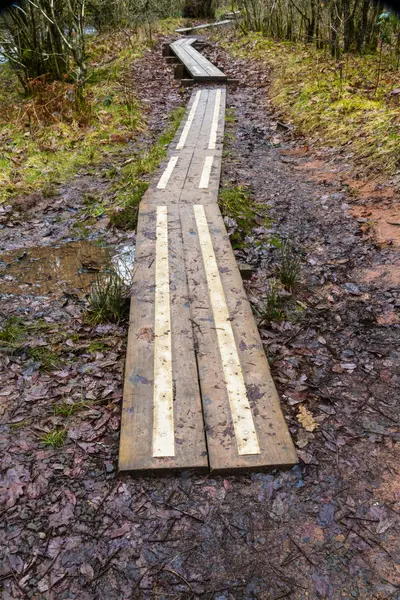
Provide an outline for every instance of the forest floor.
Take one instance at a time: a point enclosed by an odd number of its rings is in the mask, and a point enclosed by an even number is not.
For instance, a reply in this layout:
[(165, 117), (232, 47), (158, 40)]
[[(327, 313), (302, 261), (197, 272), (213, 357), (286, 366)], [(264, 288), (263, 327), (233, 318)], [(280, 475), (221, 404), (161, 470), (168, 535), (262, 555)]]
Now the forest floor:
[[(289, 471), (205, 477), (188, 472), (160, 477), (118, 477), (117, 463), (126, 325), (92, 325), (85, 319), (87, 287), (94, 274), (121, 247), (134, 245), (134, 232), (110, 229), (108, 217), (97, 210), (87, 228), (88, 196), (108, 203), (112, 195), (107, 173), (156, 141), (166, 123), (165, 116), (186, 102), (188, 92), (180, 92), (170, 69), (160, 58), (160, 43), (132, 63), (131, 72), (139, 96), (147, 102), (149, 127), (88, 174), (82, 171), (51, 198), (23, 196), (0, 209), (2, 347), (0, 357), (1, 464), (0, 581), (1, 598), (108, 600), (125, 598), (228, 599), (399, 599), (400, 591), (398, 528), (400, 476), (398, 454), (398, 416), (396, 405), (399, 392), (399, 239), (372, 224), (374, 212), (393, 208), (396, 182), (388, 175), (378, 182), (361, 178), (349, 183), (353, 166), (343, 147), (314, 145), (277, 113), (269, 96), (271, 73), (264, 63), (231, 56), (213, 41), (205, 51), (240, 83), (228, 90), (228, 115), (221, 187), (231, 193), (220, 198), (247, 198), (256, 217), (252, 227), (230, 213), (229, 201), (223, 206), (239, 260), (253, 268), (245, 287), (260, 316), (260, 329), (288, 423), (298, 450), (299, 464)], [(268, 319), (263, 308), (282, 264), (282, 244), (288, 239), (302, 264), (300, 283), (279, 308), (279, 319)], [(41, 286), (38, 290), (21, 264), (38, 261)], [(44, 269), (52, 269), (50, 284)], [(269, 218), (256, 219), (267, 209)]]

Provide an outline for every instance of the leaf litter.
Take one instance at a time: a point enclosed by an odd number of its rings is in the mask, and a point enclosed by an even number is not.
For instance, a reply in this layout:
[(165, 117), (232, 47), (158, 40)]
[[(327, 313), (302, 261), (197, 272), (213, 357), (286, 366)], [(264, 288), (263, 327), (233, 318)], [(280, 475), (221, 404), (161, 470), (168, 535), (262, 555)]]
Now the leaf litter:
[[(393, 248), (378, 248), (361, 231), (343, 204), (352, 202), (339, 177), (317, 182), (285, 160), (282, 151), (293, 151), (293, 161), (321, 159), (339, 170), (348, 159), (342, 150), (335, 154), (331, 148), (314, 150), (290, 128), (279, 127), (285, 116), (276, 115), (268, 98), (269, 73), (254, 63), (235, 62), (216, 45), (205, 50), (241, 83), (228, 91), (228, 103), (237, 112), (223, 164), (223, 184), (246, 186), (255, 201), (268, 207), (271, 223), (252, 232), (245, 245), (235, 250), (239, 259), (255, 267), (246, 287), (250, 298), (259, 303), (268, 294), (268, 279), (277, 277), (281, 253), (278, 240), (290, 239), (302, 259), (300, 287), (285, 299), (284, 318), (261, 325), (261, 333), (300, 461), (292, 470), (205, 477), (187, 472), (162, 477), (116, 476), (126, 325), (104, 324), (93, 326), (84, 322), (85, 297), (73, 290), (44, 294), (2, 295), (2, 318), (16, 315), (37, 329), (25, 332), (25, 343), (43, 344), (59, 354), (60, 366), (47, 372), (22, 352), (0, 352), (1, 479), (0, 582), (2, 598), (77, 598), (81, 600), (129, 598), (252, 598), (361, 598), (369, 600), (395, 598), (400, 586), (398, 528), (400, 478), (397, 453), (398, 326), (378, 324), (378, 316), (400, 306), (395, 288), (374, 288), (353, 278), (358, 269), (394, 261)], [(82, 194), (93, 188), (102, 190), (103, 180), (85, 176), (61, 193), (59, 206), (44, 206), (40, 215), (27, 212), (24, 220), (7, 216), (13, 226), (0, 229), (3, 251), (15, 250), (19, 244), (38, 245), (51, 217), (56, 231), (50, 234), (51, 243), (69, 239), (74, 218), (66, 205), (78, 211)], [(135, 68), (134, 75), (142, 90), (146, 90), (150, 111), (162, 101), (163, 113), (180, 101), (170, 68), (159, 60), (160, 47), (153, 48)], [(134, 236), (117, 233), (101, 223), (94, 239), (112, 245), (134, 243)], [(66, 428), (66, 443), (58, 449), (40, 443), (40, 432)], [(65, 417), (53, 408), (63, 404), (80, 406)], [(155, 111), (149, 136), (157, 134), (161, 115)], [(361, 293), (346, 292), (345, 282), (355, 282)], [(273, 143), (279, 129), (280, 145)], [(143, 143), (152, 143), (143, 133)]]

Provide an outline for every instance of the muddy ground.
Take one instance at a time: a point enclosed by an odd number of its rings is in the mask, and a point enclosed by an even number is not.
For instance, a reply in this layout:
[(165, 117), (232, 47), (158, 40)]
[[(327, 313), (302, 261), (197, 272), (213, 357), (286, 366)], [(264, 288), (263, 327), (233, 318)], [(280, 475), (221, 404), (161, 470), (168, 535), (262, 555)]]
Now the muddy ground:
[[(19, 315), (37, 327), (28, 333), (27, 346), (50, 346), (60, 362), (47, 370), (28, 354), (1, 352), (1, 465), (0, 582), (2, 598), (67, 599), (193, 598), (218, 599), (400, 599), (398, 517), (399, 513), (398, 412), (399, 354), (398, 343), (398, 248), (395, 240), (379, 239), (365, 216), (354, 216), (354, 206), (382, 204), (382, 195), (356, 196), (348, 180), (351, 163), (345, 149), (313, 148), (274, 112), (268, 98), (269, 71), (233, 60), (213, 45), (206, 51), (241, 82), (228, 90), (228, 105), (234, 109), (235, 122), (228, 125), (222, 185), (247, 185), (255, 202), (269, 205), (269, 227), (256, 227), (237, 257), (253, 266), (253, 277), (245, 283), (251, 300), (259, 307), (268, 292), (268, 280), (276, 274), (281, 252), (273, 239), (289, 239), (302, 261), (302, 279), (292, 299), (299, 308), (295, 316), (260, 327), (284, 410), (299, 453), (299, 464), (289, 471), (203, 477), (188, 472), (159, 478), (117, 476), (118, 438), (126, 328), (112, 325), (91, 326), (84, 322), (85, 290), (67, 280), (59, 290), (40, 294), (29, 283), (16, 294), (2, 291), (1, 316)], [(75, 233), (85, 192), (109, 194), (107, 180), (84, 175), (62, 190), (57, 200), (4, 215), (0, 232), (1, 252), (21, 251), (22, 260), (29, 247), (81, 239)], [(157, 85), (149, 85), (148, 63), (155, 69), (159, 62), (159, 46), (135, 66), (135, 77), (150, 106), (152, 130), (135, 144), (149, 144), (161, 120), (157, 103), (163, 99), (162, 115), (182, 101), (167, 67), (158, 65)], [(88, 238), (110, 248), (132, 242), (134, 235), (112, 231), (100, 215)], [(42, 445), (41, 436), (56, 427), (67, 430), (66, 443), (59, 449)], [(64, 401), (78, 403), (70, 416), (55, 414), (54, 407)], [(382, 189), (394, 190), (395, 181), (378, 183)], [(3, 268), (0, 277), (10, 286)], [(109, 159), (117, 163), (127, 155)], [(310, 418), (299, 422), (301, 412)]]

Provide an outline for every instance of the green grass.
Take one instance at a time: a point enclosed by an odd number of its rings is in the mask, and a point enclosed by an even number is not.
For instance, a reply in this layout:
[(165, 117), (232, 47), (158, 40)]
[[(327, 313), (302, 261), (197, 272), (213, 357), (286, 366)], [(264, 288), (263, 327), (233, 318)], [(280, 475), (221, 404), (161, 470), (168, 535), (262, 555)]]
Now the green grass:
[(66, 429), (55, 429), (43, 435), (40, 439), (42, 443), (46, 446), (50, 446), (53, 448), (60, 448), (64, 445), (67, 435)]
[(285, 313), (286, 297), (281, 292), (278, 282), (274, 279), (270, 279), (268, 292), (263, 303), (256, 307), (254, 305), (253, 310), (259, 322), (259, 325), (268, 325), (273, 321), (281, 320), (285, 318)]
[(141, 200), (149, 185), (149, 183), (141, 178), (154, 172), (158, 167), (167, 154), (168, 147), (174, 137), (184, 115), (185, 111), (185, 107), (179, 107), (172, 112), (167, 126), (157, 141), (147, 153), (127, 165), (121, 169), (121, 174), (114, 186), (115, 194), (115, 200), (113, 208), (109, 211), (110, 219), (112, 225), (121, 229), (128, 230), (136, 229), (139, 205)]
[(70, 417), (78, 411), (83, 409), (87, 407), (86, 403), (81, 402), (77, 402), (69, 403), (64, 400), (61, 404), (54, 405), (54, 414), (57, 416)]
[(99, 341), (92, 341), (94, 342), (90, 342), (88, 346), (88, 350), (89, 352), (95, 354), (93, 353), (108, 351), (109, 347), (106, 343)]
[[(24, 98), (21, 94), (18, 81), (8, 64), (0, 65), (0, 203), (9, 200), (18, 195), (42, 190), (46, 195), (53, 194), (59, 184), (69, 180), (80, 169), (90, 170), (112, 153), (117, 153), (130, 139), (147, 128), (143, 108), (136, 96), (134, 84), (129, 68), (132, 63), (142, 56), (144, 51), (154, 43), (140, 31), (129, 36), (118, 32), (90, 37), (88, 55), (89, 75), (85, 89), (85, 100), (83, 113), (77, 114), (67, 93), (71, 86), (68, 81), (56, 82), (56, 92), (52, 92), (51, 85), (41, 91), (45, 100), (38, 105), (38, 99)], [(169, 33), (181, 22), (176, 19), (169, 19), (154, 25), (154, 34)], [(45, 93), (54, 104), (54, 110), (45, 113), (46, 100)]]
[(40, 363), (40, 368), (45, 371), (50, 371), (56, 369), (60, 363), (60, 359), (58, 355), (49, 348), (45, 346), (38, 346), (36, 347), (31, 347), (27, 348), (28, 354), (34, 361)]
[(294, 254), (293, 250), (289, 242), (285, 241), (281, 246), (281, 260), (279, 268), (279, 276), (282, 283), (289, 292), (293, 292), (299, 281), (301, 270), (301, 265), (300, 258)]
[(10, 316), (12, 317), (7, 318), (0, 330), (0, 341), (9, 344), (13, 345), (24, 337), (26, 330), (23, 319), (15, 316)]
[(398, 86), (398, 73), (390, 56), (383, 55), (383, 70), (379, 86), (376, 90), (378, 67), (378, 55), (364, 56), (348, 55), (343, 58), (341, 77), (338, 63), (310, 45), (275, 42), (257, 33), (243, 35), (238, 32), (228, 33), (219, 31), (211, 34), (234, 56), (259, 61), (267, 68), (272, 67), (272, 82), (270, 93), (273, 103), (283, 117), (290, 119), (302, 132), (310, 136), (315, 145), (345, 146), (351, 152), (358, 171), (370, 171), (394, 174), (400, 168), (400, 113), (395, 98), (390, 96), (390, 92)]
[(270, 222), (267, 212), (267, 207), (255, 203), (251, 198), (248, 190), (244, 186), (226, 187), (220, 189), (218, 201), (222, 214), (234, 220), (237, 224), (237, 229), (230, 237), (233, 247), (242, 247), (246, 236), (251, 234), (252, 230), (257, 224), (267, 226)]
[(100, 273), (97, 277), (92, 286), (88, 301), (87, 318), (88, 322), (95, 324), (106, 323), (119, 323), (126, 318), (129, 312), (130, 296), (130, 287), (125, 283), (117, 272), (111, 268), (106, 272)]

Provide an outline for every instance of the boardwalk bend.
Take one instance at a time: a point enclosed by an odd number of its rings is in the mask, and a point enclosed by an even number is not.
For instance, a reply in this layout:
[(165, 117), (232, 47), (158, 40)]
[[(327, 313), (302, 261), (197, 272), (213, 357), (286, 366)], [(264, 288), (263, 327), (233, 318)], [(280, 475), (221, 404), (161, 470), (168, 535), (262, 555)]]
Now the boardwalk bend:
[[(290, 466), (296, 462), (294, 447), (284, 419), (264, 351), (217, 202), (221, 167), (225, 115), (226, 89), (221, 85), (217, 87), (204, 86), (193, 92), (184, 120), (169, 148), (167, 160), (140, 204), (123, 401), (119, 465), (120, 471), (154, 471), (191, 468), (199, 470), (223, 471)], [(193, 77), (205, 82), (216, 81), (225, 76), (193, 48), (193, 37), (173, 43), (173, 50)]]

